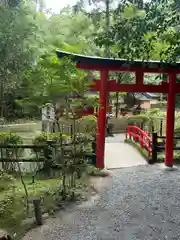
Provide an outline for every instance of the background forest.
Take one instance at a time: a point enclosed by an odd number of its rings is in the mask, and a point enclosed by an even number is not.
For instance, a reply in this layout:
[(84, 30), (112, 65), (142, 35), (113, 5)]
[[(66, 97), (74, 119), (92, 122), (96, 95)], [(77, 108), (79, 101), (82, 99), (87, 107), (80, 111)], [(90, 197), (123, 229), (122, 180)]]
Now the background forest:
[[(1, 58), (0, 75), (0, 114), (2, 118), (11, 119), (29, 117), (38, 117), (40, 113), (39, 107), (49, 101), (53, 101), (57, 96), (66, 94), (67, 92), (75, 91), (75, 86), (79, 84), (83, 77), (80, 72), (71, 69), (68, 62), (58, 60), (55, 53), (56, 49), (88, 55), (125, 58), (130, 59), (177, 61), (179, 59), (180, 47), (180, 2), (177, 0), (153, 0), (149, 1), (137, 0), (129, 0), (115, 1), (111, 0), (93, 1), (83, 0), (77, 1), (76, 5), (62, 9), (58, 14), (54, 14), (46, 9), (44, 1), (1, 0), (0, 11), (1, 18), (0, 23), (0, 54)], [(127, 74), (116, 74), (117, 81), (121, 82), (123, 81), (128, 82), (132, 81), (131, 77)], [(159, 82), (161, 78), (150, 75), (146, 78), (149, 83)], [(166, 81), (166, 76), (162, 76)]]

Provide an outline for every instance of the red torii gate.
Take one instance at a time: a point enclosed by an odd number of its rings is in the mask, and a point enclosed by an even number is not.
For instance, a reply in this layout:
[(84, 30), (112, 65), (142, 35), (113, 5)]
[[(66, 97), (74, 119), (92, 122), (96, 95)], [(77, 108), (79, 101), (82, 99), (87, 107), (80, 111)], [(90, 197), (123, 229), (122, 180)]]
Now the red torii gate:
[[(104, 159), (105, 141), (106, 119), (106, 114), (107, 100), (108, 92), (147, 92), (168, 93), (167, 108), (166, 133), (166, 141), (165, 158), (165, 162), (166, 166), (173, 167), (173, 146), (174, 126), (175, 104), (176, 97), (176, 93), (180, 93), (180, 83), (176, 83), (176, 75), (180, 73), (180, 63), (167, 63), (156, 61), (130, 61), (122, 59), (113, 59), (94, 57), (89, 57), (85, 56), (57, 50), (57, 55), (59, 58), (68, 57), (72, 59), (76, 64), (77, 68), (85, 70), (100, 71), (100, 80), (94, 80), (94, 85), (92, 86), (92, 90), (99, 91), (100, 97), (100, 105), (98, 117), (97, 145), (96, 160), (96, 168), (104, 168)], [(136, 80), (136, 84), (120, 84), (113, 80), (108, 82), (108, 77), (109, 71), (124, 72), (135, 72)], [(144, 73), (163, 73), (168, 74), (168, 82), (163, 82), (159, 85), (148, 85), (144, 84)]]

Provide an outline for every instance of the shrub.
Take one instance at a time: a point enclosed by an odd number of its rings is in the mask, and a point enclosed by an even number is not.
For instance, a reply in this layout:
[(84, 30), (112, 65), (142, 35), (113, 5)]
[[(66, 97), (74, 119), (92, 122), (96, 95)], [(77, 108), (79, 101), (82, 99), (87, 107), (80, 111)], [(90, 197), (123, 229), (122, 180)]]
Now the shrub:
[(176, 127), (174, 131), (174, 135), (176, 136), (180, 136), (180, 125)]
[(77, 133), (76, 138), (76, 142), (79, 143), (87, 143), (91, 141), (92, 141), (93, 138), (92, 137), (90, 134)]
[(143, 114), (138, 114), (140, 115), (135, 115), (127, 118), (128, 122), (128, 125), (134, 125), (140, 127), (145, 124), (148, 123), (149, 119), (149, 117), (147, 115)]
[(18, 135), (15, 133), (0, 133), (0, 144), (13, 144), (11, 145), (21, 144), (23, 143), (23, 139)]
[(57, 141), (55, 142), (61, 141), (65, 142), (71, 138), (67, 135), (60, 133), (62, 132), (52, 133), (42, 132), (40, 135), (36, 136), (34, 140), (33, 141), (34, 144), (42, 144), (46, 143), (48, 139), (51, 140)]
[(15, 194), (12, 192), (7, 192), (2, 200), (0, 200), (0, 221), (1, 227), (6, 228), (8, 225), (8, 228), (10, 228), (16, 225), (20, 225), (21, 221), (26, 217), (25, 204), (23, 197), (20, 197)]
[(93, 115), (88, 115), (90, 116), (85, 116), (79, 120), (80, 124), (82, 124), (84, 127), (84, 129), (86, 133), (94, 135), (96, 132), (97, 122), (97, 118)]
[(15, 180), (13, 176), (8, 174), (2, 170), (0, 172), (0, 192), (8, 189), (12, 186), (13, 186)]

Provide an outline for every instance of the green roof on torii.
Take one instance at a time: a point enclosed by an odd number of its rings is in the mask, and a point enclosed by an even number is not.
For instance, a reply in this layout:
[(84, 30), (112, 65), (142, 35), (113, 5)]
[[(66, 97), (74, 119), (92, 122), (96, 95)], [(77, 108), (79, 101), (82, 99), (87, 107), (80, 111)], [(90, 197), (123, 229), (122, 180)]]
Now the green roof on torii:
[(162, 71), (159, 72), (166, 72), (162, 69), (173, 69), (178, 72), (180, 72), (180, 62), (174, 62), (170, 63), (161, 61), (154, 61), (148, 60), (150, 61), (134, 60), (129, 60), (117, 58), (104, 58), (93, 56), (86, 56), (79, 54), (67, 52), (59, 50), (56, 50), (56, 51), (58, 58), (68, 57), (78, 64), (85, 64), (89, 66), (96, 66), (98, 65), (111, 68), (111, 67), (116, 68), (126, 68), (143, 69), (143, 68), (147, 70), (147, 69), (151, 70), (152, 69), (157, 69), (157, 73), (160, 68)]

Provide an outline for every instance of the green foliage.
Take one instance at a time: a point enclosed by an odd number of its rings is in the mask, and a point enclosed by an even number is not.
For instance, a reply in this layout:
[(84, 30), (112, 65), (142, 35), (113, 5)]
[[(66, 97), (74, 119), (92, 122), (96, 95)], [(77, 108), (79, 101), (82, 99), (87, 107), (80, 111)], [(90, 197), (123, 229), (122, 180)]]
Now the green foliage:
[(0, 222), (2, 227), (5, 228), (11, 228), (15, 226), (16, 225), (20, 225), (22, 221), (26, 216), (26, 214), (24, 208), (25, 203), (23, 198), (19, 197), (14, 195), (13, 192), (9, 191), (4, 197), (1, 201), (0, 199)]
[[(26, 219), (28, 217), (33, 217), (33, 206), (31, 201), (29, 202), (31, 211), (27, 215), (26, 208), (26, 197), (23, 188), (20, 183), (17, 177), (14, 182), (13, 187), (5, 190), (0, 194), (0, 226), (11, 231), (18, 230), (21, 224), (22, 224), (22, 220)], [(42, 212), (49, 212), (54, 210), (57, 206), (55, 195), (57, 198), (57, 192), (60, 183), (59, 179), (42, 180), (38, 180), (33, 184), (29, 180), (29, 178), (25, 177), (25, 181), (30, 199), (33, 199), (33, 197), (42, 197)], [(53, 206), (54, 203), (54, 208)], [(18, 231), (17, 234), (18, 236)]]
[(90, 115), (88, 116), (84, 116), (84, 117), (80, 119), (80, 125), (81, 123), (84, 127), (85, 132), (90, 134), (94, 135), (96, 134), (97, 126), (97, 119), (94, 115)]
[(140, 115), (136, 115), (128, 117), (127, 120), (129, 125), (135, 125), (139, 127), (143, 126), (142, 125), (142, 124), (146, 124), (149, 120), (149, 117), (147, 115), (143, 114), (138, 114)]
[(164, 112), (163, 114), (159, 108), (149, 108), (151, 109), (147, 109), (146, 114), (149, 116), (164, 116)]
[(110, 32), (108, 33), (104, 31), (100, 34), (98, 36), (96, 40), (97, 44), (101, 46), (109, 45), (112, 50), (112, 54), (117, 55), (122, 58), (133, 59), (140, 59), (145, 60), (149, 59), (171, 61), (176, 61), (179, 57), (179, 33), (178, 29), (179, 23), (179, 13), (177, 9), (174, 4), (174, 0), (169, 1), (149, 1), (141, 5), (125, 1), (120, 3), (114, 14), (114, 20), (110, 29)]
[(69, 93), (74, 92), (80, 93), (86, 89), (87, 81), (83, 81), (87, 74), (76, 69), (70, 61), (61, 61), (56, 57), (55, 50), (59, 48), (66, 51), (79, 52), (86, 54), (96, 52), (98, 48), (93, 41), (92, 36), (96, 29), (91, 20), (87, 15), (81, 12), (77, 14), (72, 13), (71, 9), (62, 10), (61, 14), (52, 16), (48, 18), (42, 12), (37, 12), (31, 3), (26, 3), (19, 4), (18, 8), (11, 8), (7, 5), (2, 5), (0, 9), (1, 17), (0, 25), (2, 31), (1, 36), (0, 53), (2, 60), (0, 72), (2, 77), (1, 82), (1, 94), (0, 98), (2, 107), (1, 115), (6, 117), (16, 115), (21, 117), (35, 115), (39, 115), (38, 107), (47, 102), (56, 100), (60, 93), (65, 97), (68, 97)]
[(33, 141), (34, 144), (43, 144), (47, 143), (47, 140), (52, 140), (56, 142), (62, 141), (65, 142), (70, 139), (70, 137), (66, 135), (61, 133), (61, 132), (52, 133), (42, 132), (40, 135), (36, 136), (34, 140)]
[(13, 176), (6, 173), (5, 171), (1, 170), (0, 173), (0, 192), (8, 189), (12, 187), (14, 183), (15, 180)]
[(174, 134), (176, 136), (180, 136), (180, 126), (179, 125), (175, 127)]
[(149, 119), (149, 117), (147, 115), (143, 114), (138, 114), (140, 115), (136, 115), (129, 117), (128, 116), (128, 120), (134, 120), (137, 121), (135, 120), (139, 121), (137, 120), (144, 121), (148, 121)]
[(10, 133), (4, 132), (6, 133), (1, 132), (3, 133), (0, 133), (0, 143), (3, 144), (7, 145), (10, 144), (14, 145), (18, 144), (22, 144), (23, 143), (23, 139), (18, 135), (15, 133)]
[(90, 142), (91, 144), (92, 139), (93, 141), (92, 132), (91, 134), (89, 133), (90, 134), (86, 133), (77, 133), (76, 138), (75, 136), (75, 141), (78, 145), (78, 143), (81, 144), (84, 149), (85, 149), (89, 148), (87, 147)]
[(160, 109), (156, 108), (149, 109), (143, 113), (138, 115), (134, 115), (130, 117), (127, 118), (128, 124), (130, 125), (134, 125), (139, 127), (146, 131), (150, 134), (154, 131), (158, 133), (159, 135), (160, 131), (160, 125), (161, 121), (165, 121), (165, 113), (163, 113)]
[[(8, 108), (5, 108), (4, 101), (7, 100), (6, 97), (15, 94), (16, 90), (21, 84), (21, 82), (25, 75), (27, 69), (32, 66), (34, 59), (37, 55), (38, 51), (34, 52), (35, 43), (34, 39), (36, 35), (38, 27), (35, 18), (35, 13), (30, 5), (25, 3), (21, 3), (18, 8), (13, 8), (7, 5), (0, 4), (0, 13), (1, 17), (0, 26), (1, 31), (0, 38), (0, 55), (2, 60), (1, 63), (0, 73), (1, 77), (0, 79), (1, 89), (1, 93), (0, 97), (1, 103), (0, 107), (1, 109), (1, 116), (8, 115)], [(37, 40), (35, 44), (39, 44)]]
[[(180, 163), (180, 153), (178, 151), (174, 151), (174, 158), (173, 156), (174, 163), (179, 165)], [(158, 153), (158, 162), (164, 162), (165, 158), (165, 153)]]

